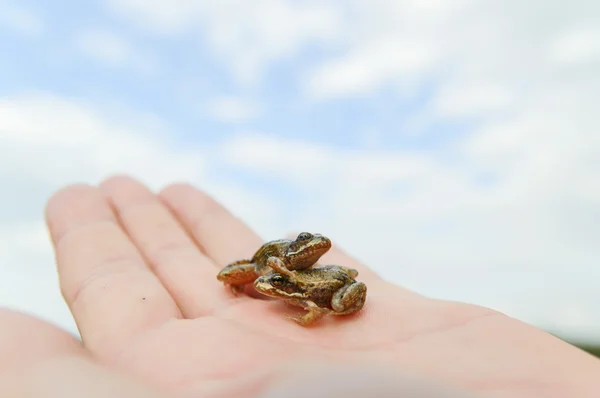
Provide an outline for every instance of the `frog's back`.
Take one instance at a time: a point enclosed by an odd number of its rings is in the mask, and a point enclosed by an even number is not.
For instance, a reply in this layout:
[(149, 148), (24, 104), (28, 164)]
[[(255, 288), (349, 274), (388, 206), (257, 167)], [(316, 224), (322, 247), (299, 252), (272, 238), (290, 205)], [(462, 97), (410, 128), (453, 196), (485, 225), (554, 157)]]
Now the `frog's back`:
[(269, 257), (273, 256), (281, 258), (292, 240), (290, 239), (279, 239), (264, 243), (256, 252), (252, 258), (252, 262), (256, 264), (257, 269), (261, 269), (266, 267), (266, 262)]
[(303, 276), (307, 282), (312, 283), (318, 283), (322, 281), (336, 281), (342, 284), (355, 282), (354, 278), (349, 275), (341, 266), (333, 265), (322, 265), (307, 270), (303, 272)]

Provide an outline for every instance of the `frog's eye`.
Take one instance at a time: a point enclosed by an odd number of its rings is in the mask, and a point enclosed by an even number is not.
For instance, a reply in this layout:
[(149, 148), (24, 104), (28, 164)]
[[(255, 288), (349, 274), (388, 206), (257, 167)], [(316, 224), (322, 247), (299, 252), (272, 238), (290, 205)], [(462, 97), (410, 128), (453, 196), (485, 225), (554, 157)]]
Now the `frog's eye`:
[(311, 234), (307, 232), (304, 232), (299, 234), (297, 239), (300, 240), (309, 240), (312, 236)]
[(274, 275), (271, 280), (271, 284), (276, 287), (280, 287), (284, 285), (285, 279), (283, 276), (279, 275)]

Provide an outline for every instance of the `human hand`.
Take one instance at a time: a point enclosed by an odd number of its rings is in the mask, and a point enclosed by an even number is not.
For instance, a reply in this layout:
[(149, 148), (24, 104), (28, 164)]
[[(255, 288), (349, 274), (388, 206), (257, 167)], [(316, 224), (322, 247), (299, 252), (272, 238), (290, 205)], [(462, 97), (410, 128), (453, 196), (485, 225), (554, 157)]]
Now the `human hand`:
[(279, 302), (234, 295), (215, 279), (217, 271), (228, 262), (251, 255), (262, 242), (259, 237), (212, 199), (188, 185), (176, 185), (169, 187), (156, 196), (138, 182), (126, 177), (117, 177), (107, 181), (98, 188), (78, 185), (63, 189), (50, 200), (47, 209), (47, 220), (55, 247), (62, 291), (79, 328), (86, 351), (95, 361), (156, 387), (179, 395), (251, 397), (271, 386), (279, 378), (289, 374), (299, 364), (312, 362), (374, 364), (402, 373), (441, 382), (491, 397), (519, 397), (598, 396), (600, 361), (548, 334), (501, 314), (481, 307), (427, 298), (382, 280), (374, 273), (335, 247), (323, 257), (322, 263), (335, 263), (359, 269), (358, 279), (366, 283), (369, 290), (364, 310), (356, 315), (326, 318), (312, 328), (302, 328), (282, 316), (288, 310)]
[[(98, 365), (92, 356), (75, 337), (46, 322), (21, 313), (0, 309), (0, 396), (4, 398), (161, 398), (178, 398), (178, 394), (162, 390), (148, 383), (131, 376), (128, 372), (121, 372)], [(260, 398), (296, 398), (305, 397), (307, 392), (314, 398), (337, 397), (356, 398), (368, 395), (375, 395), (382, 398), (404, 396), (427, 398), (473, 398), (472, 396), (445, 386), (432, 384), (430, 380), (421, 380), (395, 374), (387, 370), (360, 366), (337, 365), (334, 369), (322, 363), (315, 362), (303, 367), (297, 366), (282, 377), (274, 378), (273, 383), (261, 394)], [(307, 391), (307, 387), (314, 387)]]

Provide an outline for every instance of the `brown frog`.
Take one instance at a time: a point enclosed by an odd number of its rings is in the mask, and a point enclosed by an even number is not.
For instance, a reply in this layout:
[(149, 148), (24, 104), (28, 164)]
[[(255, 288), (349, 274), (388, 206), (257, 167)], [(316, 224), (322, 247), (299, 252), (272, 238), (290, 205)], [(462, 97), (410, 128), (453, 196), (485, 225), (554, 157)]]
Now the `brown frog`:
[(254, 286), (258, 292), (268, 296), (284, 300), (293, 305), (301, 307), (309, 312), (300, 317), (287, 316), (302, 326), (309, 326), (327, 314), (340, 315), (355, 313), (362, 309), (366, 300), (367, 286), (362, 282), (357, 282), (355, 279), (358, 274), (358, 270), (338, 265), (331, 265), (317, 266), (303, 270), (291, 271), (285, 267), (282, 261), (275, 257), (270, 257), (267, 261), (267, 265), (274, 271), (259, 277), (254, 281)]
[(259, 248), (251, 259), (244, 259), (229, 264), (222, 269), (217, 276), (217, 279), (227, 285), (231, 286), (233, 293), (236, 294), (241, 291), (244, 285), (251, 283), (258, 277), (272, 271), (267, 265), (267, 259), (271, 257), (275, 257), (281, 260), (282, 266), (289, 270), (299, 270), (308, 268), (314, 265), (319, 259), (323, 255), (331, 248), (331, 242), (329, 238), (319, 234), (313, 234), (306, 232), (302, 232), (294, 239), (282, 239), (270, 241), (264, 244)]

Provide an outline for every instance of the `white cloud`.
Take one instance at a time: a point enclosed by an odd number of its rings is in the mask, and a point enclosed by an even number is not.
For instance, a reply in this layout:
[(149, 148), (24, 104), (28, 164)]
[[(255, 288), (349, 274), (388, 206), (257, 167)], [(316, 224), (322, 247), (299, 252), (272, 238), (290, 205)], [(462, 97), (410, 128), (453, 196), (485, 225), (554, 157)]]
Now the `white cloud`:
[(330, 152), (323, 148), (302, 142), (293, 142), (271, 138), (262, 134), (246, 133), (237, 136), (226, 143), (222, 149), (222, 159), (227, 162), (241, 169), (249, 169), (262, 174), (285, 179), (294, 183), (316, 181), (312, 176), (320, 171), (327, 172), (327, 166), (331, 163)]
[(220, 97), (212, 100), (208, 107), (208, 112), (210, 116), (217, 120), (228, 123), (237, 123), (246, 121), (257, 118), (261, 111), (260, 106), (247, 100), (235, 97)]
[(149, 55), (144, 53), (129, 42), (127, 38), (116, 33), (105, 29), (88, 29), (75, 36), (74, 45), (78, 52), (106, 66), (113, 68), (130, 68), (147, 75), (153, 75), (157, 73), (158, 69), (158, 61)]
[(311, 94), (319, 98), (362, 93), (377, 88), (389, 81), (408, 85), (412, 82), (400, 78), (404, 76), (419, 77), (427, 74), (431, 66), (440, 61), (436, 52), (428, 45), (392, 34), (390, 37), (382, 36), (370, 43), (359, 42), (354, 49), (339, 59), (328, 62), (316, 71), (309, 82), (307, 87)]
[[(193, 149), (183, 152), (175, 159), (165, 159), (164, 145), (156, 130), (148, 129), (145, 123), (139, 122), (139, 126), (131, 126), (131, 120), (118, 120), (113, 116), (114, 123), (108, 123), (108, 115), (98, 112), (83, 104), (62, 98), (43, 94), (0, 100), (0, 112), (2, 116), (0, 127), (0, 139), (3, 143), (2, 157), (13, 165), (14, 172), (25, 173), (32, 177), (42, 177), (45, 181), (59, 184), (71, 178), (99, 179), (107, 172), (115, 172), (124, 168), (137, 175), (152, 176), (154, 180), (166, 181), (175, 174), (183, 178), (196, 179), (201, 176), (203, 167), (201, 158)], [(32, 154), (32, 158), (22, 156), (22, 153)], [(169, 163), (169, 168), (165, 170), (164, 163)], [(74, 168), (73, 164), (80, 165)]]
[(160, 1), (125, 0), (108, 0), (107, 4), (112, 11), (144, 31), (167, 36), (175, 36), (183, 34), (197, 35), (210, 46), (212, 50), (242, 83), (257, 84), (269, 62), (288, 57), (296, 53), (308, 43), (334, 42), (340, 34), (338, 15), (334, 7), (315, 0), (299, 2), (291, 2), (283, 0), (261, 0), (250, 2), (242, 0), (230, 0), (215, 2), (202, 2), (190, 0), (180, 0), (168, 2)]
[[(561, 64), (587, 62), (597, 59), (599, 39), (597, 29), (591, 29), (589, 17), (600, 8), (584, 0), (571, 2), (567, 13), (559, 2), (526, 2), (508, 1), (501, 4), (487, 5), (472, 1), (449, 2), (445, 1), (425, 2), (410, 1), (377, 0), (355, 2), (352, 11), (344, 14), (354, 16), (342, 19), (342, 31), (355, 33), (346, 36), (345, 51), (317, 66), (308, 77), (306, 88), (313, 98), (330, 98), (356, 94), (368, 95), (373, 91), (391, 84), (399, 84), (400, 89), (409, 91), (420, 84), (429, 82), (433, 79), (445, 83), (471, 86), (483, 80), (484, 86), (506, 87), (519, 89), (519, 95), (526, 95), (540, 85), (551, 83)], [(488, 96), (495, 96), (496, 88)]]
[(578, 27), (560, 34), (556, 40), (550, 45), (549, 56), (551, 61), (564, 64), (579, 64), (594, 61), (598, 61), (600, 56), (600, 28), (590, 28)]
[(15, 4), (9, 0), (2, 0), (0, 3), (0, 28), (5, 28), (18, 34), (27, 37), (39, 37), (41, 34), (44, 28), (42, 20), (39, 15), (32, 10), (20, 5)]
[(188, 29), (198, 17), (197, 15), (202, 6), (197, 1), (191, 0), (176, 0), (169, 2), (165, 2), (158, 0), (145, 1), (143, 0), (129, 0), (125, 1), (109, 0), (107, 2), (108, 7), (116, 13), (131, 21), (140, 28), (155, 31), (161, 34), (179, 34)]
[(468, 116), (480, 118), (486, 116), (494, 112), (505, 112), (513, 109), (520, 104), (518, 100), (519, 91), (507, 84), (500, 84), (500, 82), (470, 81), (463, 82), (459, 81), (447, 85), (439, 91), (434, 101), (433, 106), (435, 112), (431, 116), (437, 114), (443, 116), (457, 116), (459, 117)]

